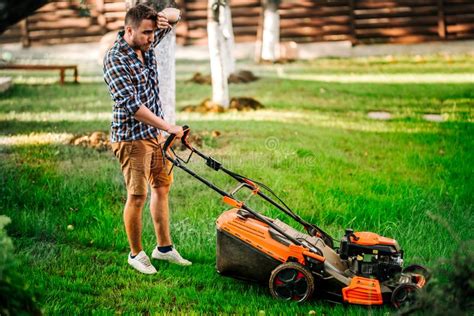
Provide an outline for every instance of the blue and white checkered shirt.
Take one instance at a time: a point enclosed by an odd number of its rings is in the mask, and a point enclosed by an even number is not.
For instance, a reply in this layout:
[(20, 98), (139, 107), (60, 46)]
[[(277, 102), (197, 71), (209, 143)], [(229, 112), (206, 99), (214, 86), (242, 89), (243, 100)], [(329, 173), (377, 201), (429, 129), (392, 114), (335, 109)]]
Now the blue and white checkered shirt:
[(154, 49), (159, 42), (173, 29), (168, 28), (166, 29), (157, 29), (155, 32), (155, 39), (149, 50), (143, 54), (145, 64), (141, 62), (135, 52), (123, 38), (124, 31), (119, 32), (116, 40), (113, 46), (106, 54), (104, 58), (104, 79), (108, 86), (112, 98), (115, 103), (113, 107), (113, 117), (111, 125), (111, 142), (116, 142), (155, 138), (159, 135), (160, 130), (154, 127), (141, 122), (135, 119), (134, 115), (141, 105), (145, 105), (149, 110), (159, 117), (163, 118), (164, 116), (159, 96), (157, 65)]

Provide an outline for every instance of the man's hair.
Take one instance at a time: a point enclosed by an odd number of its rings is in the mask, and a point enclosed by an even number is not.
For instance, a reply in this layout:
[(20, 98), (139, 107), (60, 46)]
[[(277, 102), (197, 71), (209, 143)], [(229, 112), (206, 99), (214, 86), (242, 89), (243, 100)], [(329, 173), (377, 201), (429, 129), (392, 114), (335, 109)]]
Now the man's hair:
[(138, 4), (130, 9), (127, 13), (125, 17), (125, 26), (129, 25), (133, 27), (135, 29), (139, 26), (142, 21), (147, 19), (155, 21), (157, 18), (157, 12), (151, 7), (145, 4)]

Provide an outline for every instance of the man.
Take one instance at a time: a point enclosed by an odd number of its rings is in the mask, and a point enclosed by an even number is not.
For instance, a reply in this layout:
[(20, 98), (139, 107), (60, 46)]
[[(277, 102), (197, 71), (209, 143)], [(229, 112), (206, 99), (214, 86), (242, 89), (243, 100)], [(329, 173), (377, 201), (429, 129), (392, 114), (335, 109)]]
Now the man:
[(173, 174), (169, 174), (169, 164), (162, 156), (163, 131), (180, 137), (184, 134), (182, 127), (165, 122), (159, 96), (156, 60), (153, 48), (157, 45), (179, 20), (179, 9), (166, 9), (159, 13), (146, 5), (140, 4), (128, 10), (125, 19), (125, 29), (119, 33), (116, 41), (104, 58), (104, 78), (114, 103), (111, 130), (112, 150), (120, 162), (127, 189), (127, 197), (123, 217), (130, 248), (128, 263), (137, 270), (146, 274), (153, 274), (157, 272), (142, 247), (141, 239), (142, 227), (142, 212), (147, 196), (147, 186), (151, 188), (150, 209), (158, 246), (152, 251), (152, 258), (168, 261), (182, 265), (191, 265), (189, 261), (182, 258), (172, 244), (170, 235), (168, 196)]

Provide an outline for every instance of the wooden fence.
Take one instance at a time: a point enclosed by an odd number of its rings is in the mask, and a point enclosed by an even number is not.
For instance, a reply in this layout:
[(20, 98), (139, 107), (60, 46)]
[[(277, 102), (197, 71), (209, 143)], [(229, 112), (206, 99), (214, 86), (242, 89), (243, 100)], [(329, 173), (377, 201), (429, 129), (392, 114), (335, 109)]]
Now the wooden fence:
[[(283, 0), (279, 7), (281, 27), (280, 31), (281, 41), (294, 41), (300, 43), (327, 41), (349, 40), (354, 44), (389, 43), (410, 43), (441, 40), (474, 39), (474, 0), (292, 0)], [(35, 14), (13, 26), (0, 36), (0, 43), (15, 42), (22, 42), (24, 46), (33, 45), (98, 41), (105, 33), (120, 29), (124, 24), (125, 5), (123, 0), (86, 0), (89, 16), (81, 16), (84, 11), (79, 0), (56, 0), (37, 10)], [(207, 14), (207, 0), (178, 1), (184, 16), (177, 30), (177, 41), (182, 44), (207, 44), (206, 18)], [(260, 0), (231, 0), (234, 32), (237, 42), (250, 42), (256, 40), (261, 21), (262, 9)]]

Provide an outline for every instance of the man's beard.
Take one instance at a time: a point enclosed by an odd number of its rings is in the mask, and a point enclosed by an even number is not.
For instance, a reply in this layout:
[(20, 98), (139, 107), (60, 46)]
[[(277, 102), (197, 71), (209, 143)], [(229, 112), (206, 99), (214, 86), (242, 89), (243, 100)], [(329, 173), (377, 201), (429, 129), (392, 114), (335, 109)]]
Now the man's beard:
[(152, 44), (146, 44), (139, 46), (139, 48), (142, 52), (146, 52), (150, 49), (151, 45)]
[(152, 44), (144, 44), (140, 45), (135, 43), (136, 42), (133, 42), (132, 49), (138, 49), (142, 51), (142, 52), (146, 52), (150, 49), (151, 45)]

